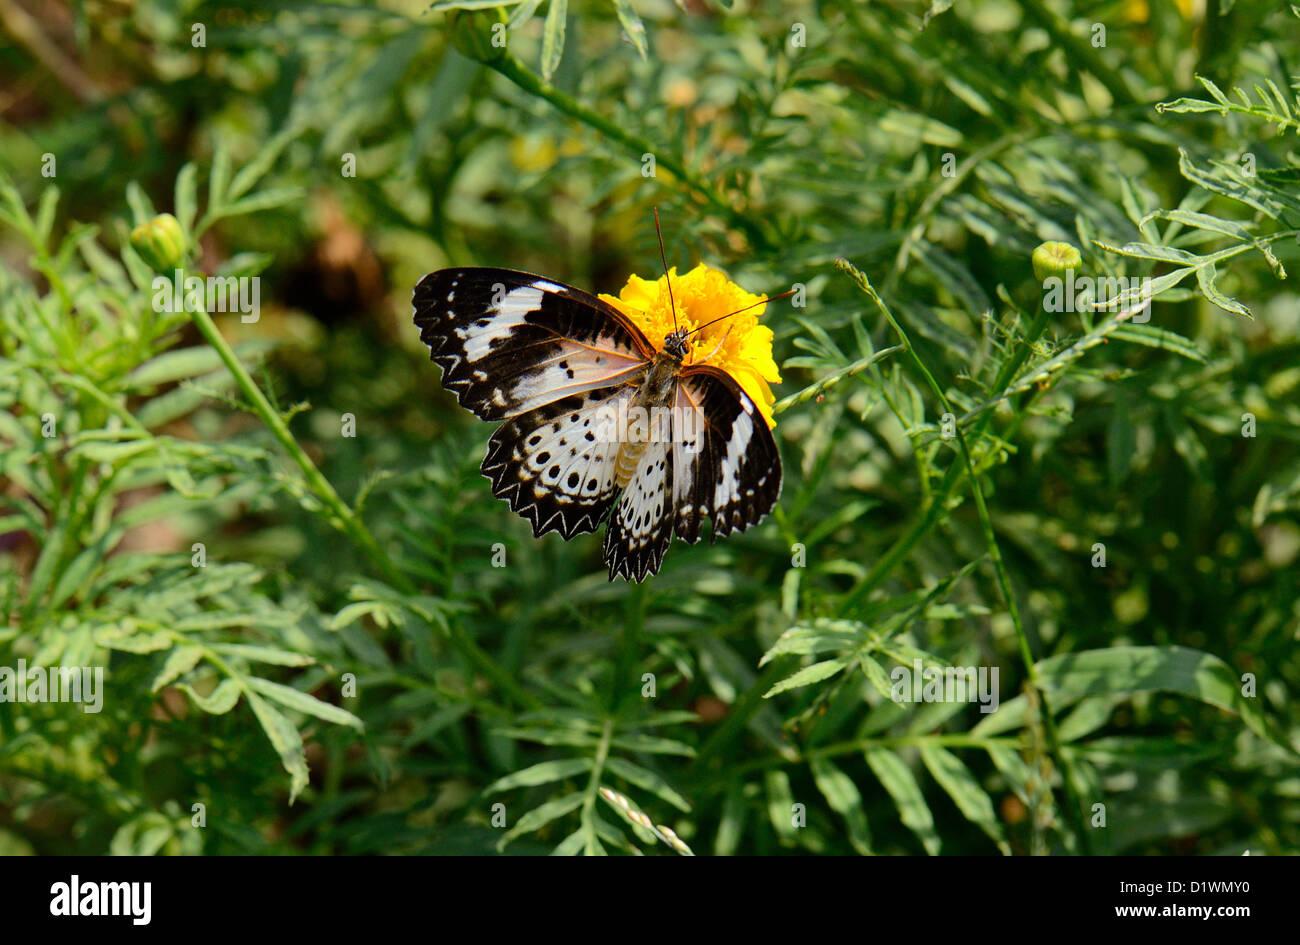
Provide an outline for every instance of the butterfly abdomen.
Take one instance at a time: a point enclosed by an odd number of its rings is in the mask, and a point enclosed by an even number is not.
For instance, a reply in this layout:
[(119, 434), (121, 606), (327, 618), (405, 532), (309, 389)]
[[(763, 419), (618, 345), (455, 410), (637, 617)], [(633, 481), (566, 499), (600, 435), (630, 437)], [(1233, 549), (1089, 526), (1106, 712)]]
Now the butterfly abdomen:
[(670, 416), (677, 371), (681, 368), (682, 359), (667, 350), (662, 350), (656, 356), (628, 410), (615, 468), (615, 482), (618, 489), (625, 488), (635, 472), (649, 442), (669, 441), (672, 435)]
[(615, 470), (615, 485), (620, 490), (625, 488), (634, 473), (646, 446), (645, 442), (623, 444), (618, 453)]

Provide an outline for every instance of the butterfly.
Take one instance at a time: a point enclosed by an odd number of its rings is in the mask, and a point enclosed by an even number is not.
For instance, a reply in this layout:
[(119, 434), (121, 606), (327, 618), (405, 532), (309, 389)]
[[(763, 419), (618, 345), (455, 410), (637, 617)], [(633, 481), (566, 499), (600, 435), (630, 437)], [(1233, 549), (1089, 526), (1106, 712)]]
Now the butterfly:
[(704, 519), (712, 519), (711, 540), (757, 525), (778, 501), (782, 482), (781, 459), (767, 422), (749, 394), (727, 371), (709, 364), (688, 362), (689, 331), (675, 328), (657, 348), (627, 315), (587, 292), (538, 275), (500, 268), (451, 268), (426, 274), (413, 290), (414, 322), (442, 373), (442, 384), (483, 421), (504, 421), (491, 437), (481, 471), (491, 482), (493, 494), (531, 523), (535, 537), (556, 530), (566, 539), (595, 530), (608, 518), (603, 550), (611, 582), (618, 576), (638, 582), (658, 572), (674, 534), (692, 545), (700, 539)]

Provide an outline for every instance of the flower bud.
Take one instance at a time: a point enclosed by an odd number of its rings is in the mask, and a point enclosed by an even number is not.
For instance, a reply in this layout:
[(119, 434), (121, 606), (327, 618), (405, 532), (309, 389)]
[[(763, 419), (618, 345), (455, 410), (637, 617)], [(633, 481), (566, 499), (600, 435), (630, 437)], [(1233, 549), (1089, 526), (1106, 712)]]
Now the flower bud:
[(186, 248), (186, 240), (179, 222), (172, 214), (164, 213), (135, 227), (129, 237), (131, 246), (152, 269), (161, 273), (170, 271), (180, 263), (184, 256)]
[(1032, 253), (1032, 265), (1036, 278), (1041, 282), (1052, 276), (1063, 277), (1067, 271), (1078, 269), (1082, 261), (1080, 251), (1069, 243), (1058, 241), (1048, 241), (1039, 245)]
[(505, 20), (500, 11), (478, 10), (458, 11), (452, 22), (452, 40), (454, 48), (463, 56), (481, 62), (488, 63), (503, 57), (507, 54)]

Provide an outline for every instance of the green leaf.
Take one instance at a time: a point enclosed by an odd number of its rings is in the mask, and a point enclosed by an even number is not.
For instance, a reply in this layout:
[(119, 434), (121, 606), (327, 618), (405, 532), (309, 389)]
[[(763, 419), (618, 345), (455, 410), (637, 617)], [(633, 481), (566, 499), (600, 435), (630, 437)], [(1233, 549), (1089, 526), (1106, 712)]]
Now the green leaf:
[(214, 219), (235, 217), (300, 201), (304, 195), (302, 189), (297, 186), (265, 190), (224, 205)]
[(644, 752), (652, 754), (663, 754), (690, 757), (694, 756), (695, 750), (691, 746), (680, 741), (637, 733), (626, 733), (615, 736), (610, 744), (634, 752)]
[(226, 200), (237, 200), (252, 189), (266, 174), (284, 149), (298, 134), (297, 128), (291, 126), (274, 135), (252, 160), (251, 160), (233, 177), (226, 195)]
[(947, 11), (953, 6), (954, 0), (932, 0), (930, 7), (924, 15), (920, 29), (925, 30), (928, 26), (931, 19)]
[(133, 226), (137, 226), (154, 218), (157, 214), (152, 202), (137, 182), (131, 180), (126, 189), (126, 199), (133, 218)]
[(647, 56), (647, 48), (645, 27), (630, 0), (613, 0), (617, 17), (624, 30), (640, 57), (644, 60)]
[(1162, 218), (1185, 226), (1230, 236), (1242, 242), (1251, 242), (1254, 238), (1249, 229), (1241, 223), (1221, 219), (1208, 214), (1180, 209), (1156, 211), (1148, 216)]
[(862, 655), (859, 659), (859, 663), (871, 685), (884, 697), (892, 701), (894, 689), (893, 684), (886, 670), (872, 656)]
[(1177, 248), (1146, 243), (1133, 242), (1122, 245), (1116, 245), (1103, 240), (1097, 240), (1096, 243), (1107, 251), (1131, 258), (1141, 259), (1186, 266), (1194, 266), (1200, 263), (1202, 257)]
[(1164, 691), (1191, 697), (1239, 715), (1254, 732), (1294, 752), (1290, 742), (1269, 723), (1257, 699), (1242, 696), (1239, 676), (1218, 657), (1202, 651), (1178, 646), (1122, 646), (1052, 657), (1037, 664), (1039, 677), (1047, 692), (1078, 696), (1099, 693), (1132, 693), (1144, 691)]
[(567, 0), (550, 0), (544, 27), (541, 59), (542, 77), (548, 83), (559, 65), (564, 51), (567, 20)]
[(636, 786), (652, 793), (684, 812), (689, 812), (691, 808), (688, 802), (660, 776), (654, 772), (624, 759), (611, 757), (606, 760), (606, 768), (613, 774)]
[(848, 837), (851, 845), (861, 855), (872, 854), (870, 833), (859, 790), (846, 774), (823, 756), (813, 756), (809, 762), (814, 781), (832, 809), (845, 819), (848, 830)]
[(1082, 738), (1105, 725), (1117, 704), (1125, 698), (1123, 695), (1108, 694), (1082, 699), (1060, 723), (1058, 733), (1061, 743), (1070, 743)]
[(784, 770), (775, 769), (765, 772), (764, 779), (766, 789), (768, 812), (774, 829), (784, 842), (793, 843), (796, 838), (796, 828), (793, 823), (794, 809), (794, 800), (788, 775)]
[(932, 742), (923, 742), (920, 748), (920, 756), (930, 773), (950, 797), (965, 817), (978, 826), (993, 840), (1004, 855), (1010, 855), (1010, 849), (1006, 842), (1001, 825), (996, 817), (992, 801), (966, 765), (954, 754), (945, 748)]
[(169, 633), (161, 632), (153, 633), (138, 633), (129, 635), (106, 637), (96, 634), (96, 642), (110, 649), (141, 655), (157, 652), (169, 649), (174, 645), (174, 639)]
[(1160, 112), (1183, 113), (1200, 113), (1214, 111), (1224, 115), (1229, 109), (1214, 103), (1203, 100), (1182, 97), (1171, 102), (1156, 104), (1156, 110)]
[(889, 135), (894, 135), (905, 141), (915, 141), (935, 147), (954, 148), (960, 147), (965, 139), (960, 131), (936, 119), (917, 112), (911, 112), (900, 109), (894, 109), (882, 115), (877, 121), (878, 130)]
[(458, 10), (475, 10), (490, 9), (511, 6), (521, 2), (521, 0), (438, 0), (429, 6), (427, 12), (431, 13)]
[(204, 345), (168, 351), (136, 367), (127, 377), (127, 383), (134, 388), (151, 387), (209, 373), (223, 367), (219, 354), (209, 346)]
[(1208, 300), (1222, 309), (1230, 313), (1253, 319), (1253, 313), (1245, 306), (1229, 297), (1219, 290), (1216, 283), (1217, 273), (1215, 266), (1211, 263), (1201, 267), (1197, 271), (1198, 286)]
[[(991, 760), (1007, 781), (1013, 792), (1027, 807), (1033, 807), (1036, 802), (1030, 795), (1029, 782), (1031, 776), (1029, 767), (1016, 751), (1004, 745), (991, 744), (987, 750)], [(1050, 802), (1051, 794), (1046, 794), (1044, 800)]]
[(207, 213), (210, 215), (225, 202), (227, 189), (232, 171), (230, 155), (224, 144), (219, 141), (215, 146), (209, 179), (209, 188)]
[(1132, 422), (1127, 398), (1117, 392), (1113, 405), (1107, 431), (1107, 459), (1110, 482), (1112, 486), (1120, 486), (1128, 476), (1137, 447), (1137, 436)]
[(48, 244), (53, 229), (60, 192), (58, 188), (51, 184), (45, 188), (40, 197), (37, 213), (34, 223), (34, 228), (37, 238), (41, 245)]
[(234, 679), (223, 679), (208, 696), (203, 696), (198, 693), (190, 686), (182, 683), (178, 688), (185, 692), (189, 697), (201, 710), (210, 714), (225, 714), (234, 708), (243, 692), (242, 687)]
[(924, 798), (921, 788), (907, 765), (894, 752), (881, 748), (871, 748), (866, 751), (866, 761), (891, 797), (899, 813), (902, 823), (916, 835), (929, 855), (938, 855), (941, 851), (941, 842), (934, 830), (933, 816)]
[(817, 621), (813, 626), (800, 625), (789, 628), (777, 639), (759, 661), (760, 668), (780, 655), (796, 655), (805, 656), (827, 651), (838, 652), (857, 648), (861, 643), (858, 631), (848, 622)]
[(249, 682), (254, 689), (284, 706), (335, 724), (345, 725), (363, 732), (364, 726), (361, 720), (350, 712), (296, 689), (258, 677), (250, 677)]
[(309, 775), (302, 738), (296, 728), (285, 715), (260, 696), (245, 688), (244, 693), (260, 724), (280, 759), (283, 767), (290, 776), (290, 804), (309, 783)]
[[(581, 827), (555, 847), (550, 856), (575, 856), (582, 853), (586, 844), (587, 835), (585, 827)], [(579, 794), (580, 801), (579, 806), (583, 797)]]
[[(518, 836), (538, 830), (565, 815), (581, 807), (586, 798), (584, 792), (576, 792), (547, 802), (527, 812), (503, 835), (498, 843), (498, 849), (502, 848)], [(582, 834), (580, 830), (563, 843), (561, 847), (568, 843), (576, 836), (578, 841), (572, 845), (577, 849), (569, 849), (562, 853), (559, 846), (554, 853), (562, 855), (574, 855), (582, 849)]]
[(732, 782), (729, 786), (723, 803), (714, 846), (714, 854), (718, 856), (730, 856), (735, 854), (743, 835), (746, 815), (746, 805), (741, 782), (737, 780)]
[(197, 166), (192, 162), (187, 162), (178, 173), (175, 184), (174, 195), (175, 216), (186, 234), (191, 232), (195, 224), (197, 212)]
[(1207, 356), (1195, 342), (1175, 332), (1147, 324), (1130, 324), (1117, 326), (1110, 335), (1114, 338), (1148, 347), (1169, 351), (1194, 362), (1205, 364), (1209, 362)]
[(151, 691), (157, 692), (194, 668), (204, 656), (204, 647), (196, 645), (183, 645), (177, 647), (169, 653), (160, 671), (151, 685)]
[(97, 567), (102, 564), (106, 556), (122, 537), (122, 530), (119, 525), (111, 528), (83, 550), (66, 569), (53, 589), (49, 603), (51, 609), (58, 608), (76, 593), (81, 592), (88, 586)]
[[(1104, 693), (1131, 694), (1147, 691), (1162, 691), (1190, 697), (1241, 716), (1246, 725), (1259, 736), (1270, 740), (1294, 754), (1298, 754), (1286, 736), (1269, 721), (1256, 699), (1242, 696), (1239, 676), (1218, 657), (1202, 651), (1178, 646), (1118, 646), (1061, 655), (1038, 662), (1036, 669), (1054, 710), (1058, 711), (1085, 696)], [(1003, 703), (1000, 709), (973, 728), (972, 735), (986, 736), (1013, 729), (1023, 724), (1027, 703), (1023, 694)]]
[(276, 648), (256, 645), (220, 643), (210, 645), (213, 650), (223, 654), (251, 661), (283, 666), (305, 666), (315, 664), (315, 659), (308, 655)]
[(523, 0), (511, 14), (507, 22), (507, 29), (513, 31), (531, 19), (545, 0)]
[(785, 679), (772, 686), (764, 695), (765, 699), (789, 690), (809, 685), (826, 679), (837, 674), (850, 664), (851, 660), (845, 659), (833, 659), (819, 662), (803, 668)]
[(492, 794), (527, 786), (535, 786), (561, 780), (590, 771), (593, 763), (591, 758), (578, 758), (543, 762), (509, 774), (499, 779), (484, 789), (484, 794)]

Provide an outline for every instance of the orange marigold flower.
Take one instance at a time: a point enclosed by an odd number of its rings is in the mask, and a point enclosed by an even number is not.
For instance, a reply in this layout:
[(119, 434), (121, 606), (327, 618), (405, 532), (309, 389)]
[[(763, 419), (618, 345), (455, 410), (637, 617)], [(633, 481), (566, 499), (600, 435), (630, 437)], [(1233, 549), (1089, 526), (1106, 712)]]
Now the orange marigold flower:
[(751, 305), (748, 309), (702, 329), (689, 337), (690, 347), (684, 363), (688, 365), (707, 364), (725, 371), (739, 384), (757, 406), (770, 428), (775, 426), (772, 409), (775, 399), (768, 384), (782, 382), (772, 355), (773, 331), (757, 322), (765, 309), (766, 297), (749, 293), (728, 279), (724, 273), (702, 263), (681, 277), (673, 266), (668, 275), (651, 281), (632, 274), (617, 297), (606, 294), (598, 296), (631, 319), (657, 349), (662, 349), (665, 337), (675, 328), (668, 290), (668, 278), (672, 279), (672, 295), (678, 327), (691, 330)]

